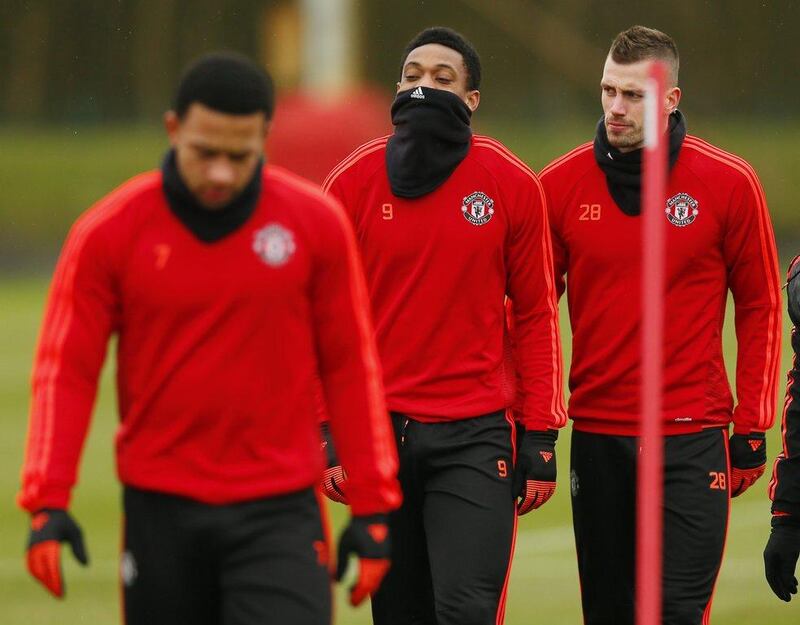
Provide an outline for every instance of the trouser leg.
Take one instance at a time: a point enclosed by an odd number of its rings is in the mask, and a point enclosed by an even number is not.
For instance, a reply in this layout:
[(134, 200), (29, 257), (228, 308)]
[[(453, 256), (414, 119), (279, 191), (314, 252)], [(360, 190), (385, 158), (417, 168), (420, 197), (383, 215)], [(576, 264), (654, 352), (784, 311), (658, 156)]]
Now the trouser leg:
[(727, 530), (729, 503), (727, 441), (727, 432), (720, 430), (709, 430), (702, 433), (668, 437), (665, 450), (665, 460), (667, 468), (664, 495), (664, 577), (663, 581), (664, 625), (701, 625), (706, 623), (714, 587), (722, 560)]
[(571, 486), (573, 521), (577, 551), (583, 613), (585, 625), (633, 625), (634, 613), (635, 492), (636, 486), (635, 462), (637, 446), (635, 438), (602, 435), (573, 431), (571, 450)]
[(389, 520), (392, 544), (392, 564), (378, 591), (372, 598), (372, 612), (375, 625), (437, 625), (433, 608), (433, 595), (425, 534), (422, 515), (423, 489), (415, 455), (414, 427), (409, 428), (409, 421), (404, 415), (392, 414), (399, 457), (399, 479), (403, 494), (403, 503), (399, 509), (390, 514)]
[(331, 621), (330, 579), (326, 544), (318, 502), (311, 489), (290, 494), (226, 507), (223, 529), (221, 565), (222, 625), (329, 625)]
[(430, 473), (425, 485), (424, 520), (437, 620), (437, 625), (495, 625), (502, 621), (505, 604), (505, 593), (511, 561), (513, 541), (516, 528), (516, 512), (511, 487), (512, 426), (500, 414), (426, 427), (429, 432), (428, 447)]
[(126, 487), (124, 493), (124, 549), (121, 565), (123, 588), (123, 609), (126, 625), (217, 625), (220, 616), (218, 583), (211, 522), (206, 506), (190, 500)]

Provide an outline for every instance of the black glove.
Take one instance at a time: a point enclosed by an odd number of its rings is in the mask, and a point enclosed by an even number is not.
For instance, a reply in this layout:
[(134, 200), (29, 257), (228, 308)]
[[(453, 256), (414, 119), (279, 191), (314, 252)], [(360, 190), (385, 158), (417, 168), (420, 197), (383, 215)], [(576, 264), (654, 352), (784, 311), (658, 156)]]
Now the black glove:
[(350, 588), (350, 603), (355, 606), (359, 605), (367, 596), (376, 593), (391, 563), (391, 541), (389, 533), (388, 517), (385, 513), (365, 516), (353, 516), (349, 524), (340, 537), (338, 549), (336, 578), (339, 582), (343, 577), (347, 568), (350, 554), (355, 554), (359, 559), (359, 573), (355, 585)]
[(764, 551), (765, 574), (768, 582), (774, 593), (781, 599), (787, 602), (791, 600), (791, 595), (797, 594), (798, 582), (795, 576), (796, 565), (800, 554), (800, 519), (790, 516), (773, 516), (771, 533)]
[(65, 589), (60, 558), (60, 542), (68, 542), (75, 558), (84, 566), (88, 564), (88, 555), (85, 548), (81, 529), (71, 516), (63, 509), (44, 509), (32, 514), (27, 550), (27, 567), (32, 576), (42, 583), (53, 595), (60, 598), (64, 596)]
[(789, 315), (793, 324), (796, 328), (800, 328), (800, 278), (797, 277), (800, 273), (800, 256), (794, 258), (788, 271), (786, 289), (787, 287), (788, 311)]
[(549, 429), (545, 431), (526, 431), (518, 425), (517, 446), (517, 454), (512, 487), (512, 491), (520, 500), (517, 505), (518, 515), (523, 515), (534, 509), (538, 508), (548, 501), (555, 491), (557, 472), (555, 449), (555, 444), (558, 434), (556, 430)]
[(743, 493), (759, 479), (765, 471), (767, 458), (765, 432), (752, 432), (748, 435), (738, 434), (731, 435), (729, 441), (731, 466), (730, 485), (730, 493), (733, 498)]
[(323, 474), (322, 487), (323, 492), (330, 500), (344, 504), (348, 503), (344, 490), (344, 486), (346, 481), (346, 475), (336, 455), (328, 423), (323, 421), (321, 425), (322, 448), (326, 455), (326, 468)]

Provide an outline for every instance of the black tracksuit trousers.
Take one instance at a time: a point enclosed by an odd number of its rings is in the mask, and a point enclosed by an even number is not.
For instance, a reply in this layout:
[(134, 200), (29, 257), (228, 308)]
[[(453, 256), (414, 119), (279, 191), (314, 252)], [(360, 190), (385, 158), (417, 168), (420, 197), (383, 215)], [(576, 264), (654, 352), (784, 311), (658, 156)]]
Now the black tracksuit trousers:
[(318, 502), (311, 489), (286, 495), (227, 505), (209, 505), (191, 499), (126, 487), (124, 493), (125, 525), (125, 550), (122, 557), (125, 625), (331, 625), (330, 575), (327, 566), (328, 550)]
[(399, 414), (392, 414), (400, 460), (400, 480), (404, 495), (402, 507), (391, 516), (392, 542), (392, 566), (372, 604), (374, 625), (495, 625), (502, 622), (516, 523), (515, 499), (512, 494), (512, 479), (514, 426), (505, 418), (504, 410), (484, 416), (445, 423), (424, 423), (411, 420)]
[[(637, 438), (573, 431), (571, 454), (571, 485), (574, 529), (576, 539), (585, 625), (634, 625), (636, 519), (636, 462), (639, 448)], [(721, 565), (726, 535), (730, 500), (728, 484), (729, 464), (727, 431), (720, 429), (712, 429), (698, 433), (665, 437), (663, 601), (663, 625), (704, 625), (708, 622), (714, 585)]]

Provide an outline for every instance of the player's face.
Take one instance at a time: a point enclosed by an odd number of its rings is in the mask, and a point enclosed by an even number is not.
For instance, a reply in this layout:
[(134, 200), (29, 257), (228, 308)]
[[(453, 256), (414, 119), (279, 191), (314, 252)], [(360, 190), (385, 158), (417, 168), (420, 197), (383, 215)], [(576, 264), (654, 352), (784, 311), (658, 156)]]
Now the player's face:
[[(626, 152), (641, 148), (644, 142), (644, 96), (647, 83), (650, 60), (643, 60), (635, 63), (621, 64), (614, 61), (609, 54), (606, 60), (601, 83), (601, 98), (604, 114), (604, 123), (609, 143), (622, 152)], [(673, 86), (666, 91), (662, 111), (664, 125), (668, 117), (677, 107), (681, 93), (679, 87)]]
[(262, 154), (268, 124), (262, 112), (244, 115), (235, 115), (218, 112), (199, 103), (192, 103), (181, 120), (172, 110), (165, 115), (165, 123), (170, 142), (175, 150), (177, 167), (185, 184), (201, 205), (210, 210), (222, 208), (238, 196), (251, 179)]
[(467, 72), (462, 55), (458, 52), (440, 44), (426, 44), (411, 51), (406, 59), (400, 80), (397, 84), (397, 92), (403, 91), (420, 86), (448, 91), (453, 93), (463, 100), (473, 113), (478, 107), (481, 93), (477, 90), (468, 90), (467, 85)]
[(625, 152), (641, 148), (644, 140), (644, 98), (649, 64), (648, 60), (627, 64), (616, 63), (609, 55), (605, 63), (601, 84), (602, 94), (601, 98), (604, 114), (604, 121), (609, 143), (620, 151)]

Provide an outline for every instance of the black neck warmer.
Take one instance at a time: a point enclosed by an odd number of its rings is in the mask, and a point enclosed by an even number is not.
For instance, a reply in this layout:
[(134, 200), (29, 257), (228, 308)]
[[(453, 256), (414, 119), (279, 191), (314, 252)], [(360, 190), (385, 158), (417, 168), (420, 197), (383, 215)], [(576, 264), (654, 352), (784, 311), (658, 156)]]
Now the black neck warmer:
[(261, 176), (263, 161), (259, 163), (252, 178), (240, 194), (226, 206), (214, 210), (210, 210), (201, 205), (186, 186), (177, 169), (175, 151), (170, 149), (162, 162), (162, 185), (171, 211), (197, 238), (206, 243), (211, 243), (221, 239), (235, 231), (245, 223), (252, 214), (258, 201), (261, 189)]
[[(603, 118), (600, 119), (594, 143), (594, 153), (596, 161), (605, 174), (609, 191), (618, 206), (626, 215), (635, 216), (640, 214), (642, 148), (624, 154), (609, 144)], [(671, 170), (677, 160), (686, 132), (685, 117), (676, 109), (670, 116), (668, 124), (669, 144), (669, 169)]]
[(472, 136), (470, 125), (471, 111), (457, 95), (447, 91), (423, 87), (398, 93), (391, 109), (392, 121), (395, 127), (394, 132), (388, 141), (386, 151), (386, 166), (392, 191), (397, 197), (416, 198), (435, 190), (447, 179), (466, 156), (469, 150)]

